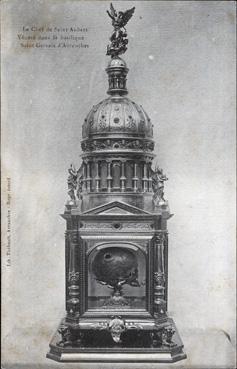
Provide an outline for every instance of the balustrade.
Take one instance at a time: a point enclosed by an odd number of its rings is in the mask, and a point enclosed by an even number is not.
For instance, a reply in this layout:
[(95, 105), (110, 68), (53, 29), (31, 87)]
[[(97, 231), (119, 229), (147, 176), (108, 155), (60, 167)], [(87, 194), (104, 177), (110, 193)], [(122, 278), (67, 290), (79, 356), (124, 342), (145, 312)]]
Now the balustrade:
[(92, 160), (83, 162), (82, 171), (83, 174), (81, 179), (83, 192), (126, 192), (130, 191), (135, 192), (152, 192), (152, 179), (149, 166), (145, 161), (141, 166), (136, 162), (130, 160), (126, 161), (125, 159), (117, 160), (101, 160), (95, 159), (94, 163)]

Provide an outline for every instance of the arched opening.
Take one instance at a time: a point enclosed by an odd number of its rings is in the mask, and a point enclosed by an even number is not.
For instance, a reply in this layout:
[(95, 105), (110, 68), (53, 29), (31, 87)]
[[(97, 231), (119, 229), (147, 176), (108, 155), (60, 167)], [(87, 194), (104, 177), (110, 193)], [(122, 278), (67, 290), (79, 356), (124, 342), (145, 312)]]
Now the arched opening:
[(88, 255), (88, 310), (103, 309), (126, 309), (145, 310), (146, 306), (145, 295), (146, 297), (146, 255), (142, 249), (136, 245), (123, 242), (110, 242), (94, 246)]

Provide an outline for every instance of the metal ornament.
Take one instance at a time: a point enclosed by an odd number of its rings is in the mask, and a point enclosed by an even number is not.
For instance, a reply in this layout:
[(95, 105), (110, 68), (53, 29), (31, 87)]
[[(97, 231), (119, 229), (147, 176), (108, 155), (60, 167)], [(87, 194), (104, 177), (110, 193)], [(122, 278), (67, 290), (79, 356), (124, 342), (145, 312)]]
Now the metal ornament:
[(121, 342), (121, 338), (120, 340), (121, 335), (125, 330), (126, 329), (125, 325), (125, 321), (122, 319), (118, 317), (116, 317), (109, 322), (108, 327), (108, 328), (115, 343), (119, 343)]
[(110, 13), (108, 10), (107, 12), (109, 16), (112, 20), (112, 24), (114, 28), (114, 30), (111, 37), (110, 38), (111, 44), (107, 46), (107, 55), (111, 55), (111, 57), (114, 57), (124, 53), (127, 49), (128, 40), (126, 31), (125, 26), (132, 16), (135, 10), (135, 7), (132, 8), (124, 12), (121, 11), (117, 12), (114, 8), (112, 2), (110, 5)]
[(154, 154), (153, 125), (145, 110), (138, 104), (128, 98), (127, 81), (128, 68), (125, 61), (119, 56), (127, 50), (128, 41), (125, 26), (134, 14), (134, 7), (126, 11), (117, 11), (111, 3), (108, 13), (114, 29), (106, 53), (111, 56), (106, 70), (108, 77), (108, 97), (97, 104), (93, 105), (84, 121), (82, 129), (82, 146), (81, 162), (77, 167), (72, 164), (68, 170), (68, 198), (63, 216), (66, 222), (65, 247), (65, 292), (66, 314), (50, 344), (50, 350), (47, 357), (57, 361), (88, 362), (96, 360), (101, 361), (172, 362), (186, 358), (181, 340), (174, 322), (168, 315), (167, 309), (168, 299), (168, 239), (167, 222), (172, 215), (164, 193), (165, 182), (169, 180), (158, 165), (153, 166)]

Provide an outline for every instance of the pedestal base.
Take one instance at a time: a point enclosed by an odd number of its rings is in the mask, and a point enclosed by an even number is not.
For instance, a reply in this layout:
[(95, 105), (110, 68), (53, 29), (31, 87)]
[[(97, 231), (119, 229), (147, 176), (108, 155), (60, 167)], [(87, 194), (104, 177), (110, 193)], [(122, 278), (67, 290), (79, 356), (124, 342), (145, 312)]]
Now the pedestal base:
[[(149, 338), (152, 337), (152, 332), (139, 331), (137, 332), (131, 332), (130, 337), (127, 337), (118, 344), (114, 343), (110, 340), (110, 335), (105, 332), (91, 332), (92, 339), (83, 340), (79, 340), (75, 343), (64, 346), (60, 346), (60, 336), (57, 330), (50, 344), (50, 350), (46, 356), (48, 358), (61, 362), (145, 362), (169, 363), (181, 360), (186, 358), (186, 355), (183, 351), (183, 345), (179, 335), (172, 319), (169, 319), (169, 323), (176, 329), (172, 341), (172, 345), (160, 345), (156, 343), (156, 341)], [(103, 341), (99, 336), (96, 340), (96, 334), (105, 336)]]

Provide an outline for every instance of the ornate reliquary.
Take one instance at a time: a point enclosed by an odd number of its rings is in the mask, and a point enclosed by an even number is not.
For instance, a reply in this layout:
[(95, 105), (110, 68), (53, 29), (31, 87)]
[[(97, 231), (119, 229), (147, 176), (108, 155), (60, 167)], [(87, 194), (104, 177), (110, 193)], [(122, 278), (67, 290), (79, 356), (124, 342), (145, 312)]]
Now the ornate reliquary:
[(122, 12), (117, 12), (111, 3), (109, 15), (114, 29), (107, 50), (110, 60), (106, 70), (109, 82), (108, 97), (92, 107), (82, 126), (82, 158), (80, 168), (76, 169), (73, 165), (69, 168), (68, 187), (68, 199), (63, 217), (66, 222), (65, 259), (66, 293), (66, 314), (50, 344), (50, 350), (46, 357), (59, 361), (98, 361), (171, 362), (185, 358), (183, 346), (173, 320), (167, 316), (168, 263), (168, 244), (167, 221), (171, 216), (167, 200), (164, 197), (164, 182), (168, 179), (161, 168), (153, 163), (154, 155), (153, 151), (154, 147), (152, 123), (147, 114), (142, 107), (127, 97), (126, 81), (128, 70), (126, 63), (119, 55), (126, 52), (128, 41), (124, 26), (133, 15), (135, 8)]

